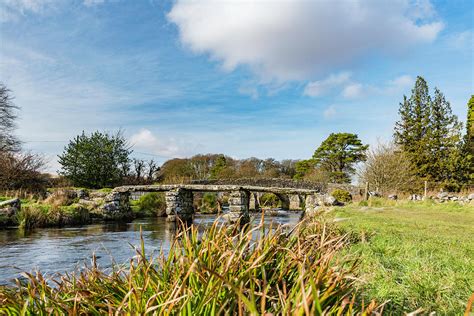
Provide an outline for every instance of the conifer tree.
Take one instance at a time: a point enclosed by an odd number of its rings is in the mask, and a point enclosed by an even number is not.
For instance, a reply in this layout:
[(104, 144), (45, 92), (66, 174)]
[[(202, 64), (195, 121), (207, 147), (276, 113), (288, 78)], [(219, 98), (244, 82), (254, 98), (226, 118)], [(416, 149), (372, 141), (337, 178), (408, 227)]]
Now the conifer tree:
[(468, 103), (468, 109), (466, 127), (466, 133), (464, 143), (464, 153), (466, 160), (466, 166), (467, 174), (466, 176), (470, 184), (473, 185), (474, 183), (474, 95), (472, 95)]
[(430, 122), (428, 126), (427, 141), (429, 149), (430, 161), (427, 171), (431, 179), (438, 181), (462, 181), (457, 170), (461, 163), (461, 151), (459, 147), (461, 143), (461, 132), (462, 124), (458, 122), (457, 116), (453, 115), (450, 104), (439, 89), (435, 88), (434, 97), (431, 103), (430, 112)]
[(315, 162), (316, 166), (329, 173), (331, 182), (340, 183), (351, 183), (351, 176), (355, 171), (354, 165), (366, 159), (366, 150), (368, 149), (368, 145), (363, 144), (356, 134), (346, 133), (331, 133), (326, 140), (325, 139), (316, 150), (313, 156), (313, 161)]
[(407, 155), (413, 166), (415, 174), (422, 179), (441, 183), (450, 189), (458, 189), (466, 180), (466, 160), (462, 150), (462, 140), (461, 133), (462, 125), (458, 120), (457, 116), (452, 113), (450, 104), (439, 89), (435, 88), (433, 98), (429, 94), (428, 85), (422, 77), (418, 77), (410, 98), (405, 97), (399, 108), (400, 120), (396, 123), (394, 137), (396, 142)]
[(427, 138), (427, 134), (429, 129), (431, 98), (429, 95), (428, 85), (422, 77), (418, 76), (410, 98), (404, 96), (404, 100), (400, 105), (399, 113), (400, 119), (396, 124), (394, 137), (397, 144), (405, 151), (412, 162), (415, 169), (415, 173), (420, 177), (424, 177), (427, 172), (427, 168), (429, 161)]

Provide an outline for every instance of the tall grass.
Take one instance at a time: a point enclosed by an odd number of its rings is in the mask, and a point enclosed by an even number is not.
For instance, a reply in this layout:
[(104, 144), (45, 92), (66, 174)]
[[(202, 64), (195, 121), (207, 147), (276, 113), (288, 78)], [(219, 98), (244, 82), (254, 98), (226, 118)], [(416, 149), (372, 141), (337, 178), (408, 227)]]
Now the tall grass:
[(24, 205), (16, 217), (16, 222), (20, 228), (31, 229), (41, 227), (49, 227), (73, 225), (82, 225), (90, 222), (90, 218), (89, 211), (83, 206), (79, 204), (74, 204), (66, 206), (56, 206), (48, 204), (34, 203)]
[(198, 233), (198, 228), (191, 226), (178, 234), (167, 256), (162, 250), (157, 257), (145, 255), (143, 240), (135, 258), (131, 259), (126, 268), (115, 267), (110, 274), (100, 269), (93, 260), (92, 265), (79, 273), (59, 275), (48, 281), (41, 273), (33, 274), (25, 273), (26, 281), (18, 281), (14, 287), (0, 287), (0, 314), (106, 314), (205, 315), (228, 314), (274, 314), (317, 315), (326, 314), (343, 315), (379, 313), (382, 309), (373, 302), (365, 305), (358, 299), (353, 287), (355, 263), (336, 258), (336, 254), (346, 243), (346, 239), (322, 223), (314, 221), (302, 223), (289, 233), (280, 227), (264, 230), (264, 226), (239, 230), (235, 227), (216, 223), (204, 233)]

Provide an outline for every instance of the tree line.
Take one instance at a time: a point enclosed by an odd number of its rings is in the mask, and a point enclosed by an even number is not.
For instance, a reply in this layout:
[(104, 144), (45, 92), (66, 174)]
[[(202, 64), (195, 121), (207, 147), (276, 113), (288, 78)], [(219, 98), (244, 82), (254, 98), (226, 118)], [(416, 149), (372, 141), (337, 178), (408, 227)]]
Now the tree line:
[[(371, 148), (360, 140), (356, 133), (332, 133), (316, 148), (312, 157), (304, 160), (283, 160), (251, 158), (245, 159), (236, 159), (223, 154), (202, 154), (187, 158), (170, 159), (160, 166), (153, 160), (132, 159), (133, 150), (121, 131), (110, 133), (96, 131), (90, 134), (83, 133), (71, 140), (59, 156), (60, 169), (58, 173), (72, 185), (92, 188), (111, 187), (123, 184), (146, 184), (158, 182), (167, 183), (207, 179), (258, 178), (284, 178), (317, 182), (348, 183), (355, 181), (366, 182), (383, 192), (394, 191), (418, 191), (424, 181), (429, 181), (446, 190), (454, 191), (474, 186), (474, 96), (469, 100), (465, 134), (462, 123), (452, 112), (451, 105), (437, 87), (431, 95), (427, 83), (422, 77), (418, 77), (409, 97), (405, 95), (399, 106), (399, 119), (395, 122), (393, 139), (387, 143), (380, 143)], [(17, 106), (13, 104), (10, 92), (4, 85), (0, 86), (0, 188), (34, 187), (45, 183), (40, 171), (45, 163), (38, 155), (21, 152), (21, 143), (14, 135)]]

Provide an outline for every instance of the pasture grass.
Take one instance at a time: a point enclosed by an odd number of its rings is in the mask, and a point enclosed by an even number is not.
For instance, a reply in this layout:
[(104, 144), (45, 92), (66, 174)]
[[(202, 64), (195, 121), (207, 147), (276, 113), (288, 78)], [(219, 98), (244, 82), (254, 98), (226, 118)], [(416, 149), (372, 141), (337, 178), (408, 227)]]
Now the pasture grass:
[(442, 203), (426, 202), (391, 201), (380, 199), (373, 199), (364, 206), (353, 204), (332, 211), (338, 222), (338, 226), (351, 237), (351, 244), (344, 252), (360, 259), (358, 290), (364, 293), (364, 297), (373, 298), (380, 302), (388, 301), (384, 311), (401, 314), (421, 309), (426, 313), (434, 311), (443, 315), (459, 315), (464, 313), (469, 298), (474, 292), (474, 205), (463, 205), (453, 202)]

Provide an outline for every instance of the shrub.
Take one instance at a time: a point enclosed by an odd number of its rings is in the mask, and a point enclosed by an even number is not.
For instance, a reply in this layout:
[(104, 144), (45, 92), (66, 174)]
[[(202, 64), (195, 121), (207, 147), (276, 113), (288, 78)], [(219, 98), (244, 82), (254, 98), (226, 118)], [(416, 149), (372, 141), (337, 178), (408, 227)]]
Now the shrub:
[(60, 175), (64, 176), (76, 186), (83, 186), (89, 188), (93, 188), (112, 187), (120, 184), (123, 178), (129, 170), (130, 156), (131, 151), (126, 139), (120, 130), (114, 134), (99, 132), (97, 131), (88, 136), (84, 133), (75, 137), (64, 149), (63, 154), (59, 155), (59, 162), (61, 166)]
[(204, 193), (201, 199), (200, 203), (198, 207), (200, 212), (203, 213), (214, 213), (218, 211), (218, 201), (217, 194), (215, 193), (208, 192)]
[(44, 193), (49, 182), (49, 177), (41, 172), (45, 168), (46, 162), (42, 156), (28, 152), (20, 153), (0, 152), (0, 189), (5, 190), (19, 190), (26, 191), (30, 193)]
[(75, 191), (66, 189), (61, 189), (57, 190), (54, 190), (52, 194), (47, 198), (44, 201), (44, 203), (49, 204), (55, 207), (71, 205), (72, 203), (77, 202), (77, 195)]
[(152, 193), (147, 193), (141, 196), (138, 201), (134, 203), (138, 211), (139, 212), (145, 215), (162, 216), (166, 208), (165, 195), (162, 193), (154, 192), (150, 192)]
[(260, 206), (264, 208), (273, 208), (278, 207), (280, 200), (275, 194), (271, 193), (264, 193), (260, 198)]
[[(38, 227), (44, 227), (49, 226), (48, 215), (52, 207), (50, 205), (34, 203), (35, 204), (24, 205), (21, 209), (17, 216), (17, 220), (18, 224), (21, 228), (30, 229)], [(50, 213), (55, 217), (55, 213)]]
[(88, 209), (83, 205), (77, 203), (70, 205), (61, 207), (62, 212), (61, 225), (80, 225), (85, 224), (90, 222), (90, 214)]
[(341, 189), (335, 189), (331, 194), (338, 202), (345, 203), (352, 201), (352, 196), (348, 191)]

